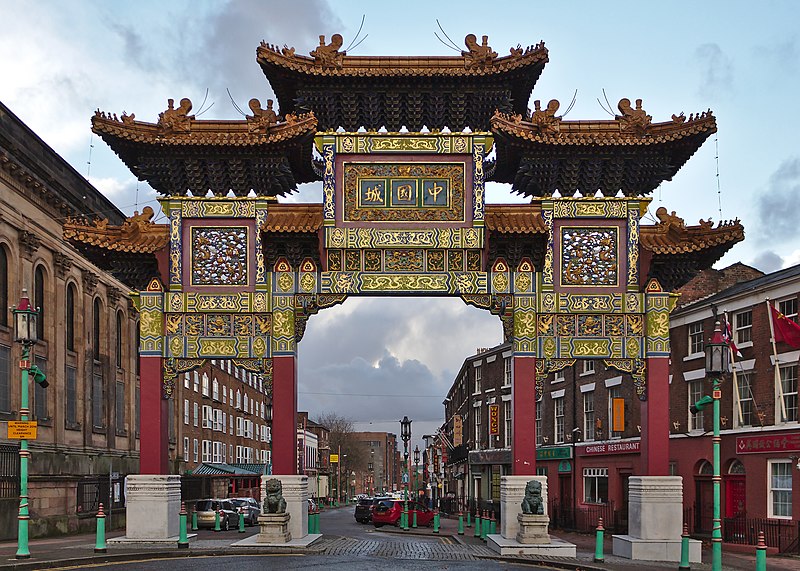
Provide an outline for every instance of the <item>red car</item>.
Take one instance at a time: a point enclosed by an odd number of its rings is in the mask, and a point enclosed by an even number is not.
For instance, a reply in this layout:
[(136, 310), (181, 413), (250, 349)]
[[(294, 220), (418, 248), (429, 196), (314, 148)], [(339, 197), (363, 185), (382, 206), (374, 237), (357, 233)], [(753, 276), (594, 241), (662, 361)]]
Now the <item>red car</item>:
[[(374, 526), (378, 528), (388, 524), (398, 526), (404, 509), (404, 500), (387, 499), (377, 502), (372, 508), (372, 521)], [(423, 527), (432, 525), (435, 512), (421, 504), (412, 501), (408, 501), (408, 508), (409, 526), (413, 524), (413, 514), (416, 510), (417, 518), (417, 527)]]

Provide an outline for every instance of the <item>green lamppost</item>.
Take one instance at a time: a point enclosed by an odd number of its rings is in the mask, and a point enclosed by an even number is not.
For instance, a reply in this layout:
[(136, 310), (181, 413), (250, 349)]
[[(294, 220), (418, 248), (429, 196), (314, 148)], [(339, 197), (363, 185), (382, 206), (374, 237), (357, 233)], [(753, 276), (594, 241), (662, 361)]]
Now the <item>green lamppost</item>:
[(711, 341), (705, 346), (705, 354), (706, 360), (705, 369), (707, 377), (712, 377), (712, 396), (705, 396), (690, 407), (691, 414), (696, 414), (709, 404), (713, 404), (713, 434), (712, 443), (713, 465), (713, 514), (712, 537), (712, 571), (722, 571), (722, 546), (720, 485), (721, 487), (720, 460), (720, 419), (721, 375), (728, 372), (730, 356), (729, 348), (722, 336), (719, 320), (717, 321)]
[(401, 438), (404, 444), (404, 481), (405, 485), (404, 492), (403, 529), (407, 531), (408, 529), (408, 482), (409, 478), (408, 469), (409, 456), (408, 449), (408, 443), (411, 438), (411, 427), (412, 421), (411, 422), (406, 415), (401, 422)]
[[(45, 389), (48, 385), (45, 375), (35, 366), (31, 364), (31, 347), (38, 342), (37, 323), (39, 312), (31, 306), (26, 289), (23, 289), (21, 298), (16, 308), (12, 310), (14, 317), (14, 340), (22, 345), (22, 353), (19, 365), (21, 370), (21, 388), (20, 421), (25, 422), (29, 421), (29, 375), (33, 375), (35, 381)], [(27, 439), (20, 439), (20, 500), (18, 516), (18, 547), (15, 558), (22, 559), (30, 558), (30, 554), (28, 542), (29, 522), (28, 473), (28, 463), (29, 453)]]

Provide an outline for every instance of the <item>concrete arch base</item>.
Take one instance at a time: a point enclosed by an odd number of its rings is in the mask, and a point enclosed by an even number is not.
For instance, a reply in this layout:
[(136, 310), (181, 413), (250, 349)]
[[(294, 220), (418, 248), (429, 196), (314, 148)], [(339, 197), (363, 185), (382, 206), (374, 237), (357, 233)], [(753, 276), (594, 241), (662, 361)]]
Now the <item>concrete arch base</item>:
[[(630, 476), (629, 481), (629, 535), (613, 535), (613, 555), (636, 560), (681, 562), (681, 538), (683, 523), (682, 478), (678, 476)], [(689, 540), (689, 560), (692, 564), (701, 562), (701, 541)]]

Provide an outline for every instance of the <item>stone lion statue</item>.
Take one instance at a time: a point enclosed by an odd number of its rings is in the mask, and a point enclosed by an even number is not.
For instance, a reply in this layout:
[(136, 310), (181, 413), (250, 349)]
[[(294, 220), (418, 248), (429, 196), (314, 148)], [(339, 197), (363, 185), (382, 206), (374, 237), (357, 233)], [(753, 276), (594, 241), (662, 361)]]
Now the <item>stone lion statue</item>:
[(530, 514), (543, 515), (544, 513), (542, 494), (542, 486), (540, 482), (536, 480), (532, 480), (527, 482), (525, 490), (525, 494), (521, 505), (523, 514)]
[(266, 513), (281, 514), (286, 512), (286, 502), (282, 494), (282, 485), (280, 479), (272, 478), (266, 481), (266, 496), (263, 503), (263, 512)]

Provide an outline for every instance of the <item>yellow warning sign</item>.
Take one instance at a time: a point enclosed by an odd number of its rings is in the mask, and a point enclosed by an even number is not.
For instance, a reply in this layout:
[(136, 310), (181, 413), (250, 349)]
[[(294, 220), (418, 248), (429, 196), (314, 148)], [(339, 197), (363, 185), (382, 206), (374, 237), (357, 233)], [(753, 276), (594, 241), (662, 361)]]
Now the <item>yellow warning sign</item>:
[(8, 421), (8, 439), (18, 439), (35, 440), (37, 437), (37, 421)]

